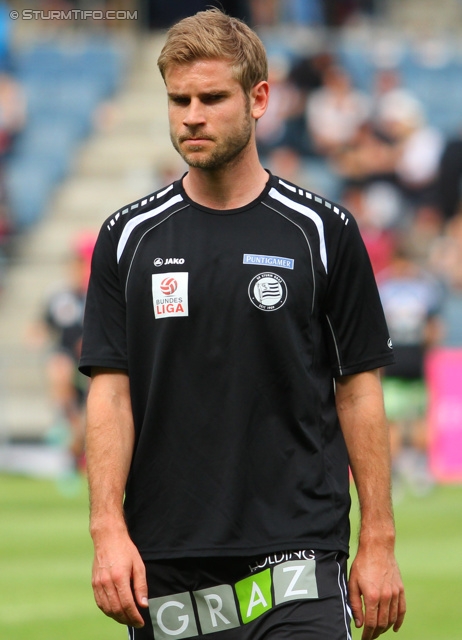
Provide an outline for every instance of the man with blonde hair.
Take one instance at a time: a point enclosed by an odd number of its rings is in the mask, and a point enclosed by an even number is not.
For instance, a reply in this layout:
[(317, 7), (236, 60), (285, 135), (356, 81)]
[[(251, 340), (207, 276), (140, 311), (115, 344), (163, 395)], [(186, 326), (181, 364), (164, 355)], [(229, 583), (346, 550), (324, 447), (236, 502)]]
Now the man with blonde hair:
[(362, 515), (359, 548), (349, 575), (349, 597), (356, 626), (364, 626), (363, 640), (371, 640), (391, 627), (398, 631), (405, 614), (404, 591), (394, 553), (395, 534), (390, 496), (389, 447), (378, 368), (393, 362), (392, 349), (370, 264), (353, 217), (346, 210), (328, 200), (270, 174), (260, 165), (255, 140), (255, 123), (265, 114), (269, 93), (266, 56), (261, 40), (243, 23), (213, 8), (183, 20), (170, 29), (158, 63), (167, 89), (171, 141), (190, 168), (183, 178), (115, 212), (103, 225), (95, 248), (86, 311), (81, 370), (92, 376), (87, 409), (87, 458), (91, 508), (91, 532), (95, 549), (92, 581), (96, 602), (107, 615), (128, 626), (131, 640), (162, 640), (210, 636), (211, 640), (346, 640), (351, 637), (346, 572), (349, 538), (349, 462), (357, 485)]

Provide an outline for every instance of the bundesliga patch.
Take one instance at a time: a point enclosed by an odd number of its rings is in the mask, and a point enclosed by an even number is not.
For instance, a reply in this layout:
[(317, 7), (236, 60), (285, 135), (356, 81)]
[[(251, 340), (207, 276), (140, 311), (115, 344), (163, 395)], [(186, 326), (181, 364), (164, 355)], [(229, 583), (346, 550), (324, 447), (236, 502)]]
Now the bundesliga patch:
[(283, 306), (287, 298), (287, 287), (285, 281), (277, 274), (270, 272), (265, 272), (259, 274), (252, 279), (249, 285), (248, 292), (251, 302), (259, 309), (265, 311), (273, 311), (278, 309)]
[(173, 272), (171, 273), (158, 273), (152, 275), (152, 293), (155, 318), (158, 319), (174, 317), (188, 316), (188, 272)]

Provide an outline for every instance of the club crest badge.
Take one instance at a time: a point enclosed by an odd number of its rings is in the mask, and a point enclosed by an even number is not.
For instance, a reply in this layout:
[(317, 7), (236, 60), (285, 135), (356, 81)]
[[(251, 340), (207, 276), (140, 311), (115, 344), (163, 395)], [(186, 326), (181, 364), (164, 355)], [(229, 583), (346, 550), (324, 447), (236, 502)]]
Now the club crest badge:
[(283, 306), (287, 298), (287, 287), (285, 281), (277, 274), (270, 272), (263, 272), (254, 277), (250, 282), (248, 290), (249, 297), (254, 306), (263, 311), (274, 311)]

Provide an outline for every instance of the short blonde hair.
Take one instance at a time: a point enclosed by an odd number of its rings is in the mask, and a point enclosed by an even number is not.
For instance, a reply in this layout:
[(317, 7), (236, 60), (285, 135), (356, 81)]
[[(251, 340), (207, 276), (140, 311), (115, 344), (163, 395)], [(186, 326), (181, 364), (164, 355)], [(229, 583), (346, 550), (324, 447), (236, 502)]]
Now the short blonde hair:
[(227, 59), (232, 66), (234, 78), (240, 83), (245, 93), (249, 94), (252, 88), (261, 81), (266, 81), (268, 77), (268, 64), (266, 52), (263, 44), (257, 34), (241, 20), (227, 15), (217, 8), (212, 8), (183, 19), (171, 27), (167, 34), (167, 38), (158, 60), (158, 66), (164, 80), (169, 65), (184, 64), (203, 59)]

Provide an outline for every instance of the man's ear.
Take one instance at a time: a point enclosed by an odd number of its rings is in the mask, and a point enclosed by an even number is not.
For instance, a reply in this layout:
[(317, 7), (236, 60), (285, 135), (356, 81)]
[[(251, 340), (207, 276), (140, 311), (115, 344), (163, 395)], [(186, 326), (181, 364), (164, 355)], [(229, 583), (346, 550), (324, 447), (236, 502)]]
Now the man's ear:
[(269, 85), (267, 81), (261, 81), (253, 87), (250, 93), (251, 114), (254, 119), (257, 120), (261, 118), (267, 110), (269, 95)]

